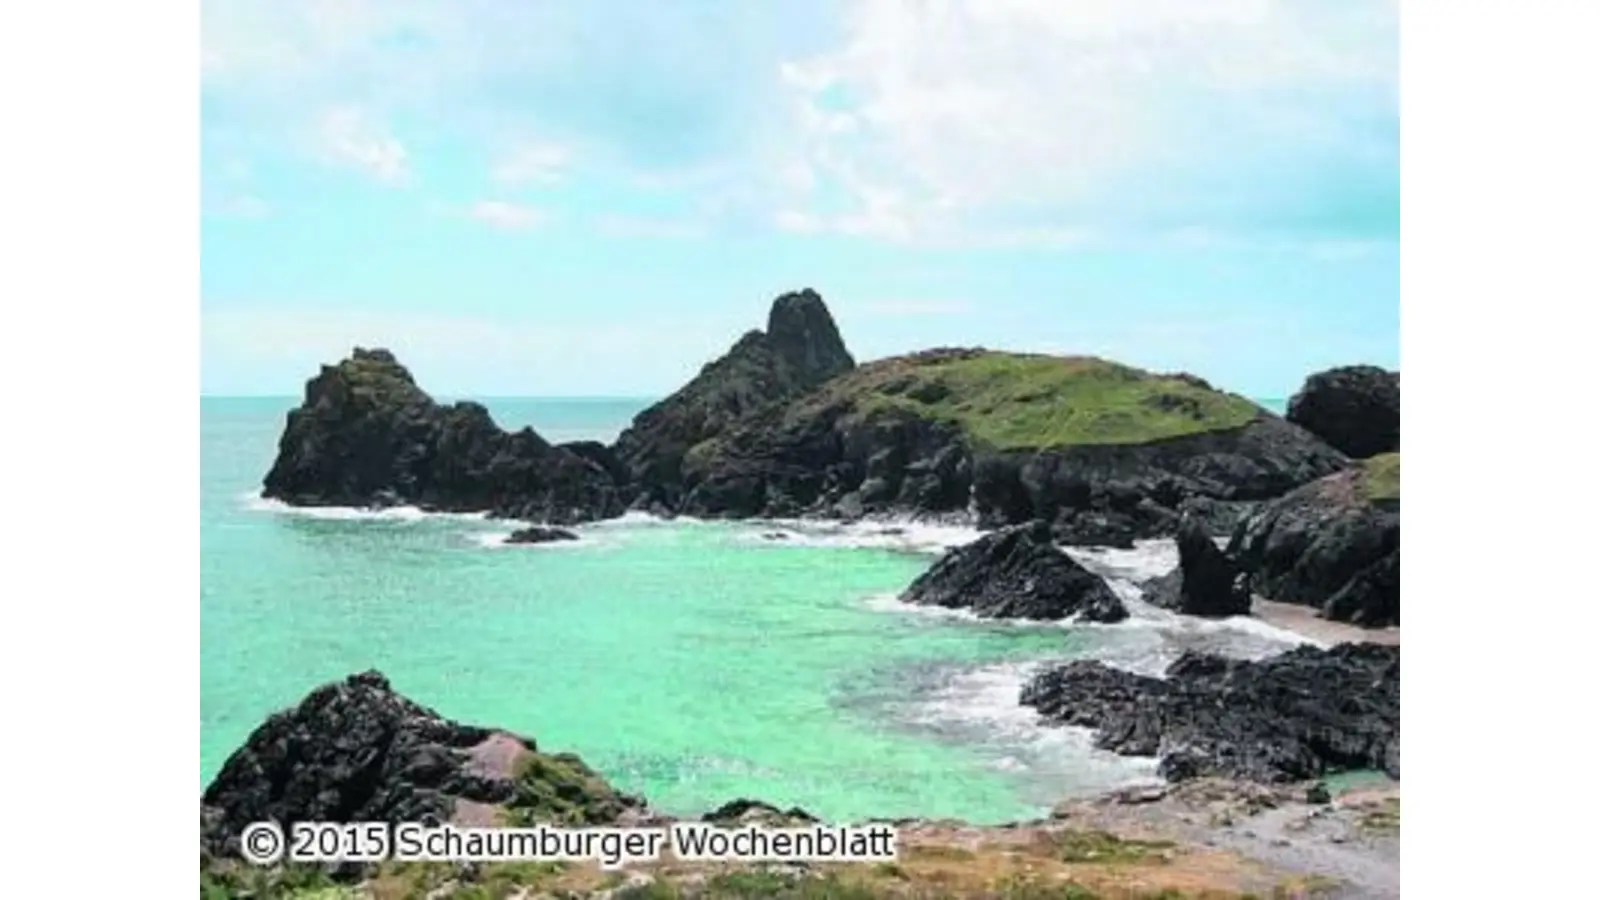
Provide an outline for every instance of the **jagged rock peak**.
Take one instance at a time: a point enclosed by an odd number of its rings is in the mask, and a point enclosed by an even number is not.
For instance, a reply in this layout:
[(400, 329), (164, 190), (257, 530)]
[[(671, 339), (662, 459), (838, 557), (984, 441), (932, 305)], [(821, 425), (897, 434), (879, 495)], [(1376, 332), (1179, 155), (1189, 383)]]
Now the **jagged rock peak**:
[(845, 345), (835, 322), (821, 296), (810, 287), (799, 291), (785, 293), (774, 300), (769, 313), (766, 335), (771, 349), (798, 372), (810, 379), (822, 380), (855, 367), (855, 362)]

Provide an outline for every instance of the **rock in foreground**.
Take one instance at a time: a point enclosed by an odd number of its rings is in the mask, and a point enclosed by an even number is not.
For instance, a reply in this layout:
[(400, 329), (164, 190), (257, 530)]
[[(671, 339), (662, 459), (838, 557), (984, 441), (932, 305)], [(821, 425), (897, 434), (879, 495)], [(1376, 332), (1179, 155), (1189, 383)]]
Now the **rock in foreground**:
[(290, 412), (273, 465), (264, 480), (264, 496), (300, 506), (379, 506), (410, 504), (436, 511), (485, 512), (535, 521), (574, 522), (619, 515), (625, 507), (619, 487), (605, 463), (580, 452), (549, 444), (529, 427), (510, 434), (496, 425), (483, 405), (469, 401), (441, 406), (416, 385), (410, 372), (387, 350), (358, 348), (338, 365), (326, 366), (306, 386), (302, 405)]
[(296, 708), (272, 715), (229, 758), (203, 794), (201, 804), (201, 849), (211, 856), (237, 856), (239, 831), (254, 821), (275, 820), (286, 829), (299, 821), (453, 821), (481, 825), (505, 822), (548, 821), (574, 825), (611, 823), (643, 804), (638, 800), (618, 793), (574, 755), (539, 753), (532, 740), (505, 732), (456, 723), (396, 693), (381, 673), (367, 672), (316, 688)]
[(1399, 779), (1400, 648), (1366, 644), (1342, 644), (1328, 650), (1304, 646), (1262, 661), (1250, 662), (1190, 653), (1176, 661), (1161, 680), (1111, 668), (1097, 661), (1077, 661), (1042, 672), (1025, 686), (1020, 700), (1053, 723), (1097, 729), (1096, 746), (1124, 755), (1160, 757), (1159, 772), (1173, 782), (1204, 776), (1234, 777), (1269, 783), (1308, 780), (1339, 771), (1380, 769)]
[(1315, 607), (1328, 619), (1371, 627), (1395, 626), (1400, 620), (1400, 545), (1399, 454), (1386, 454), (1366, 460), (1362, 467), (1329, 476), (1262, 505), (1238, 525), (1227, 553), (1249, 572), (1252, 591), (1270, 599)]
[(538, 544), (579, 540), (579, 536), (570, 530), (552, 527), (535, 525), (520, 529), (514, 532), (505, 539), (505, 544)]
[(1180, 564), (1174, 571), (1147, 586), (1145, 596), (1152, 604), (1180, 613), (1205, 617), (1224, 617), (1250, 614), (1251, 596), (1246, 575), (1235, 562), (1228, 557), (1196, 520), (1187, 517), (1180, 526), (1177, 537)]
[(1362, 458), (1400, 450), (1400, 395), (1399, 374), (1372, 366), (1347, 366), (1312, 374), (1289, 402), (1286, 418), (1321, 438), (1351, 457)]
[(981, 617), (1059, 620), (1074, 617), (1084, 621), (1111, 623), (1128, 618), (1127, 610), (1103, 579), (1084, 568), (1054, 546), (1050, 526), (1041, 520), (990, 533), (972, 543), (949, 551), (933, 567), (916, 579), (900, 597), (904, 602), (950, 608), (968, 608)]

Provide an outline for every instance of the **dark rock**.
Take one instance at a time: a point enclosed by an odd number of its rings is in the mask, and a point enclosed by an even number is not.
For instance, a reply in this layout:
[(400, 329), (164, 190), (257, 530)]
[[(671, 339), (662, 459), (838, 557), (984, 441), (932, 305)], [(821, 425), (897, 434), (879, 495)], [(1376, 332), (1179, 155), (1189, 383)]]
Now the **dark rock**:
[(566, 529), (535, 525), (515, 531), (504, 540), (506, 544), (535, 544), (564, 541), (575, 541), (580, 538), (577, 534)]
[(1325, 783), (1320, 780), (1307, 787), (1305, 798), (1306, 802), (1310, 804), (1323, 805), (1331, 803), (1332, 799), (1331, 793)]
[(993, 353), (984, 350), (943, 348), (865, 364), (816, 388), (733, 419), (717, 435), (683, 457), (681, 513), (704, 517), (775, 516), (769, 499), (778, 495), (807, 514), (853, 519), (874, 514), (937, 516), (972, 513), (985, 530), (1045, 518), (1062, 544), (1130, 546), (1135, 539), (1173, 535), (1183, 511), (1197, 510), (1214, 534), (1225, 537), (1250, 503), (1270, 498), (1348, 466), (1349, 459), (1305, 431), (1264, 411), (1239, 426), (1137, 444), (1113, 443), (998, 450), (943, 416), (921, 414), (910, 402), (935, 381), (916, 372)]
[(979, 617), (1059, 620), (1076, 616), (1079, 620), (1110, 623), (1127, 619), (1128, 612), (1103, 579), (1083, 568), (1054, 545), (1049, 525), (1041, 520), (987, 534), (973, 543), (950, 550), (933, 567), (916, 579), (900, 597), (904, 602), (950, 608), (971, 608)]
[(1159, 772), (1172, 782), (1213, 775), (1275, 784), (1308, 780), (1341, 771), (1383, 769), (1398, 779), (1399, 703), (1399, 647), (1368, 644), (1344, 644), (1325, 650), (1305, 646), (1264, 660), (1252, 662), (1189, 653), (1172, 665), (1162, 680), (1111, 668), (1097, 661), (1078, 660), (1041, 672), (1024, 687), (1020, 702), (1038, 710), (1049, 723), (1096, 729), (1096, 746), (1124, 755), (1160, 756)]
[(1170, 574), (1158, 579), (1146, 588), (1145, 596), (1148, 601), (1158, 606), (1185, 614), (1208, 617), (1222, 617), (1250, 614), (1251, 596), (1245, 574), (1234, 561), (1227, 557), (1196, 519), (1185, 519), (1178, 531), (1179, 566)]
[(1286, 418), (1321, 438), (1351, 457), (1362, 458), (1400, 450), (1400, 374), (1372, 366), (1350, 366), (1331, 369), (1311, 375), (1298, 393), (1290, 399)]
[[(272, 715), (231, 755), (201, 797), (201, 850), (206, 857), (237, 856), (239, 832), (251, 822), (272, 820), (288, 831), (294, 822), (449, 821), (462, 800), (499, 807), (513, 815), (539, 819), (550, 813), (579, 813), (550, 817), (567, 823), (604, 824), (641, 805), (639, 800), (616, 793), (573, 756), (540, 754), (530, 738), (455, 722), (396, 693), (382, 674), (370, 671), (316, 688), (296, 708)], [(549, 797), (563, 797), (561, 809), (554, 808)]]
[[(700, 445), (717, 436), (754, 411), (808, 390), (855, 365), (821, 297), (811, 288), (777, 297), (769, 312), (767, 330), (746, 332), (724, 356), (706, 365), (693, 380), (666, 399), (640, 413), (618, 439), (613, 449), (642, 495), (676, 509), (683, 497), (682, 472), (686, 458)], [(739, 509), (766, 501), (763, 491), (748, 499), (737, 489), (722, 503)]]
[(469, 401), (440, 406), (416, 385), (409, 371), (386, 350), (356, 348), (349, 359), (323, 369), (307, 383), (303, 403), (289, 413), (276, 458), (264, 481), (264, 495), (298, 506), (389, 506), (405, 503), (436, 511), (487, 511), (504, 517), (567, 523), (617, 515), (624, 509), (619, 487), (604, 465), (579, 453), (550, 445), (531, 429), (510, 433), (498, 428), (483, 405)]
[(720, 824), (740, 824), (752, 822), (772, 823), (779, 822), (818, 822), (817, 818), (800, 808), (793, 807), (786, 811), (762, 801), (741, 798), (726, 803), (702, 817), (704, 821)]
[(1398, 500), (1372, 500), (1366, 492), (1364, 471), (1357, 469), (1330, 476), (1262, 504), (1239, 524), (1226, 552), (1248, 572), (1252, 591), (1272, 600), (1311, 606), (1328, 618), (1370, 627), (1399, 624), (1400, 513)]

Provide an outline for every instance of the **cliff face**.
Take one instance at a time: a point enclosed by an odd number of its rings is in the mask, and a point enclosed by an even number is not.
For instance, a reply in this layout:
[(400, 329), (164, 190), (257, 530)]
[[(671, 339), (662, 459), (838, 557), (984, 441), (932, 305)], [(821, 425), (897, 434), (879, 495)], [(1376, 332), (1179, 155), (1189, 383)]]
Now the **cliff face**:
[(405, 503), (440, 511), (485, 511), (516, 518), (572, 522), (617, 515), (624, 509), (620, 488), (602, 460), (550, 444), (531, 429), (508, 433), (497, 426), (481, 403), (461, 402), (447, 406), (438, 404), (416, 385), (409, 371), (387, 350), (357, 348), (348, 359), (324, 368), (307, 383), (302, 405), (290, 412), (275, 461), (264, 480), (264, 496), (303, 506), (381, 506)]
[(637, 489), (641, 505), (657, 504), (675, 509), (682, 497), (681, 475), (684, 457), (696, 446), (727, 431), (738, 420), (767, 405), (796, 396), (856, 366), (825, 304), (815, 291), (808, 289), (780, 296), (771, 304), (766, 331), (751, 331), (742, 336), (725, 355), (703, 367), (698, 375), (675, 393), (641, 413), (615, 443), (614, 451)]

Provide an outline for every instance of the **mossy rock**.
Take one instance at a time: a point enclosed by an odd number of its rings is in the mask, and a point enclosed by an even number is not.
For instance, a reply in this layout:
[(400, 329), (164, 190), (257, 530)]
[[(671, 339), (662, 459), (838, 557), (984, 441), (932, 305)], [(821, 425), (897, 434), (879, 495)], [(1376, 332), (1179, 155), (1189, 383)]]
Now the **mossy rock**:
[(528, 825), (536, 822), (572, 826), (611, 824), (637, 801), (618, 793), (599, 775), (574, 754), (531, 753), (518, 763), (514, 797), (506, 804), (513, 824)]
[(1400, 497), (1400, 454), (1396, 452), (1380, 454), (1363, 461), (1365, 491), (1368, 498), (1373, 501), (1398, 501)]

